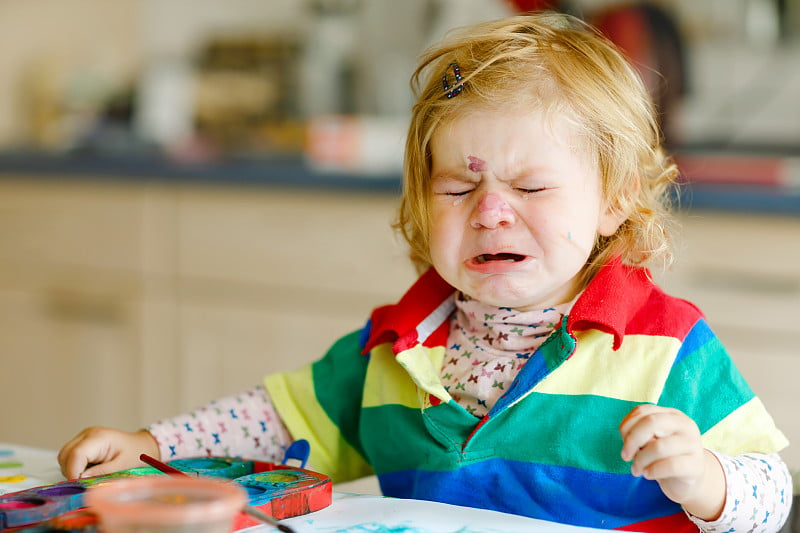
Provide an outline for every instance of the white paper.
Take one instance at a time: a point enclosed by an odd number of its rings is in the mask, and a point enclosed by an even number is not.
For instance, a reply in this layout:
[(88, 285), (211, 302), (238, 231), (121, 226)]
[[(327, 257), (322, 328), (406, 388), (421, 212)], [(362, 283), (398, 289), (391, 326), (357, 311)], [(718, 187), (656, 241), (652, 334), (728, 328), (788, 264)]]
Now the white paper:
[(280, 521), (299, 533), (313, 532), (343, 533), (523, 533), (527, 532), (542, 533), (583, 533), (603, 531), (594, 529), (558, 524), (492, 511), (417, 500), (386, 498), (379, 496), (344, 494), (336, 494), (330, 507), (310, 514)]

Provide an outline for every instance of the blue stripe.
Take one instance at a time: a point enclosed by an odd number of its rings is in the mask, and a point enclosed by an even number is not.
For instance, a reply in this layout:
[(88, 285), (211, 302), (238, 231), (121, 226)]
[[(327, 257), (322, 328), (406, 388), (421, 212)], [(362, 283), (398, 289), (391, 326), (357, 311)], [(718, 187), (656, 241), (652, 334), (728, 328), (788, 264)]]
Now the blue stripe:
[(690, 330), (683, 341), (680, 349), (673, 362), (673, 368), (677, 365), (687, 356), (695, 352), (709, 342), (716, 339), (716, 337), (705, 320), (701, 318)]
[(372, 327), (372, 323), (371, 319), (368, 319), (365, 325), (360, 332), (359, 341), (361, 347), (363, 351), (369, 339), (371, 333)]
[(464, 466), (458, 470), (446, 472), (417, 471), (411, 470), (380, 475), (381, 488), (385, 496), (436, 501), (458, 505), (496, 510), (534, 518), (594, 528), (612, 529), (681, 512), (680, 506), (665, 497), (656, 482), (625, 475), (594, 472), (568, 467), (491, 459)]
[(575, 341), (567, 331), (567, 316), (562, 319), (562, 326), (557, 330), (537, 349), (514, 379), (506, 393), (499, 398), (489, 412), (489, 416), (493, 416), (518, 400), (529, 392), (572, 354), (575, 348)]

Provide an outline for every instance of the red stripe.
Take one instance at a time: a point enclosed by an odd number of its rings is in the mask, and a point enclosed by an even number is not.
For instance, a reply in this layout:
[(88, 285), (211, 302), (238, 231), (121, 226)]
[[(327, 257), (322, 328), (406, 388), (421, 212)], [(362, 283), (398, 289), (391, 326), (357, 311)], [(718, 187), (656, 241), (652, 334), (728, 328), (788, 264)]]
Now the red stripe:
[(695, 524), (690, 521), (685, 513), (681, 512), (669, 516), (653, 519), (618, 528), (615, 530), (624, 531), (628, 531), (640, 533), (698, 533), (699, 529)]

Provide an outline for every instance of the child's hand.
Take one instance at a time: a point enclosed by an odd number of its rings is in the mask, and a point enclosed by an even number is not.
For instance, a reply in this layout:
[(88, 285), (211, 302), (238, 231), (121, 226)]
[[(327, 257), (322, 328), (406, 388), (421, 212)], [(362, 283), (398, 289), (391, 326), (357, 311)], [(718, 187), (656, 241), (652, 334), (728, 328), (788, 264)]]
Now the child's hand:
[(633, 461), (630, 472), (634, 475), (657, 481), (664, 494), (673, 501), (682, 505), (685, 510), (701, 519), (712, 520), (718, 517), (725, 503), (726, 489), (724, 471), (712, 453), (704, 449), (696, 422), (679, 410), (645, 404), (636, 407), (624, 418), (620, 426), (623, 443), (621, 455), (624, 461)]
[(144, 453), (158, 459), (160, 455), (158, 444), (148, 431), (126, 432), (109, 428), (91, 427), (82, 431), (61, 448), (58, 455), (58, 459), (63, 475), (68, 479), (82, 478), (102, 475), (133, 467), (144, 466), (138, 457)]

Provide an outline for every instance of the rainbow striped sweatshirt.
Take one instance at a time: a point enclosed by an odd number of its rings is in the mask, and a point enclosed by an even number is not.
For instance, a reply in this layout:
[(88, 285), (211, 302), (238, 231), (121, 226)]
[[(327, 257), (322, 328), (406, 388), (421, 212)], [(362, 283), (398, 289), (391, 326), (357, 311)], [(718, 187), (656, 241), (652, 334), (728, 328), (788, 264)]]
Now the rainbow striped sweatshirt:
[(561, 325), (527, 362), (508, 389), (483, 419), (476, 419), (450, 397), (440, 380), (455, 290), (429, 269), (396, 304), (375, 309), (365, 329), (340, 338), (322, 359), (295, 372), (268, 376), (264, 383), (278, 411), (293, 437), (311, 441), (313, 467), (340, 482), (376, 473), (385, 496), (430, 500), (488, 509), (588, 527), (664, 533), (698, 531), (679, 506), (665, 497), (656, 482), (634, 477), (620, 455), (622, 442), (617, 426), (636, 404), (649, 403), (680, 409), (697, 422), (706, 448), (732, 456), (746, 452), (774, 453), (788, 443), (707, 324), (701, 312), (689, 302), (666, 295), (650, 279), (648, 271), (613, 261), (603, 267), (585, 290)]

